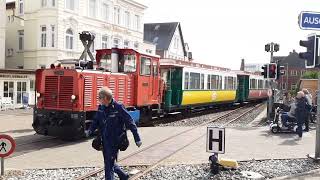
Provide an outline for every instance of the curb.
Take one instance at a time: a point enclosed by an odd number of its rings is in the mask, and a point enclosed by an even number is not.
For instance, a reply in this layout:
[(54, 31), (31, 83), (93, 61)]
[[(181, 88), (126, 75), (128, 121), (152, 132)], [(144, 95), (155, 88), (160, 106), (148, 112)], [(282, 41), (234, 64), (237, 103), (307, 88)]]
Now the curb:
[(301, 173), (293, 174), (294, 175), (289, 175), (273, 178), (271, 179), (274, 180), (283, 180), (288, 179), (297, 178), (301, 179), (299, 178), (306, 176), (305, 178), (302, 179), (307, 179), (309, 175), (310, 177), (310, 174), (312, 178), (313, 176), (311, 175), (318, 174), (319, 174), (319, 176), (316, 177), (319, 177), (320, 176), (320, 172), (320, 168), (318, 169), (317, 169)]

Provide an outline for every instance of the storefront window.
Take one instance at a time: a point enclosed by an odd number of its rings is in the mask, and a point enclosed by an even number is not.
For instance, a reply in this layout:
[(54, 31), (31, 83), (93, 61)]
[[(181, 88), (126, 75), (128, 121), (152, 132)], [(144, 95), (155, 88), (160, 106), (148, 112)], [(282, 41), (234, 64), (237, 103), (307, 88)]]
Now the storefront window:
[(17, 82), (17, 97), (16, 102), (17, 104), (21, 104), (23, 99), (23, 95), (27, 96), (26, 95), (26, 82)]
[(14, 82), (4, 81), (4, 87), (3, 94), (4, 92), (3, 96), (6, 97), (11, 97), (12, 100), (13, 98), (14, 84)]

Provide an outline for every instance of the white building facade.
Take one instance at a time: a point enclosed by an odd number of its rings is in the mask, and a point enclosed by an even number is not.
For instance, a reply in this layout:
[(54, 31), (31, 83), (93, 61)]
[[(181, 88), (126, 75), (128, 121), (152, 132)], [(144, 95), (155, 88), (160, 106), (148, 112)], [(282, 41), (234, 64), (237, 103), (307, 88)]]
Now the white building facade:
[(5, 37), (6, 17), (5, 9), (6, 7), (6, 0), (0, 0), (0, 69), (5, 67)]
[[(19, 23), (17, 28), (14, 23), (10, 24), (12, 28), (8, 28), (8, 35), (7, 39), (13, 44), (7, 46), (6, 49), (11, 49), (10, 56), (6, 58), (7, 68), (15, 68), (23, 66), (24, 69), (35, 69), (43, 67), (47, 67), (58, 60), (63, 60), (78, 59), (83, 51), (83, 46), (79, 38), (79, 34), (83, 31), (91, 31), (96, 37), (92, 49), (93, 53), (95, 49), (112, 48), (110, 47), (130, 48), (145, 52), (143, 41), (143, 12), (147, 7), (132, 0), (15, 0), (15, 15), (21, 18), (16, 21), (24, 21)], [(7, 15), (14, 11), (7, 9)], [(23, 57), (18, 57), (20, 52)]]

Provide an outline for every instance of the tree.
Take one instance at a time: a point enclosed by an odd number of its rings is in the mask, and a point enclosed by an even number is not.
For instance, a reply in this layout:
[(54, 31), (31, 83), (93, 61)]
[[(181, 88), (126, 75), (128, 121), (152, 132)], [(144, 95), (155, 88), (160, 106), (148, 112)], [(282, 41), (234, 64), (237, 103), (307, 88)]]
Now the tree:
[(305, 72), (303, 76), (300, 78), (307, 79), (318, 79), (319, 73), (320, 72), (312, 71), (308, 71), (306, 72)]

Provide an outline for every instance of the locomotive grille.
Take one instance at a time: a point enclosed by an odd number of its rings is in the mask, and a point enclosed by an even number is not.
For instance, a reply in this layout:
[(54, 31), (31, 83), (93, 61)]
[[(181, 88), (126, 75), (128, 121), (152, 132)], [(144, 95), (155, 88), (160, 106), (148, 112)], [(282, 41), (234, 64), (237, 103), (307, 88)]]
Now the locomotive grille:
[(109, 79), (109, 86), (108, 86), (112, 91), (114, 94), (116, 91), (115, 92), (116, 88), (116, 78), (111, 76)]
[(93, 81), (91, 76), (85, 76), (85, 82), (84, 97), (84, 106), (89, 107), (93, 104), (91, 104), (92, 96), (91, 98), (92, 91)]
[(124, 102), (125, 96), (125, 79), (124, 77), (120, 77), (118, 81), (118, 101), (122, 103), (126, 103)]
[(97, 97), (96, 95), (97, 104), (99, 104), (99, 91), (103, 86), (104, 82), (104, 78), (103, 77), (99, 77), (98, 75), (97, 80)]
[(127, 103), (129, 104), (133, 104), (133, 101), (132, 103), (133, 100), (133, 96), (132, 98), (133, 92), (133, 83), (132, 78), (129, 77), (128, 79), (127, 92)]
[(71, 97), (73, 94), (73, 77), (71, 76), (60, 76), (60, 80), (59, 95), (58, 97), (59, 101), (59, 108), (70, 108), (72, 106)]
[(73, 93), (73, 77), (71, 76), (46, 76), (45, 79), (45, 83), (44, 102), (44, 106), (47, 108), (62, 108), (67, 109), (71, 108), (72, 105), (71, 100), (71, 96)]
[(44, 101), (44, 106), (50, 108), (57, 108), (58, 89), (58, 76), (46, 76), (45, 79), (45, 84)]

